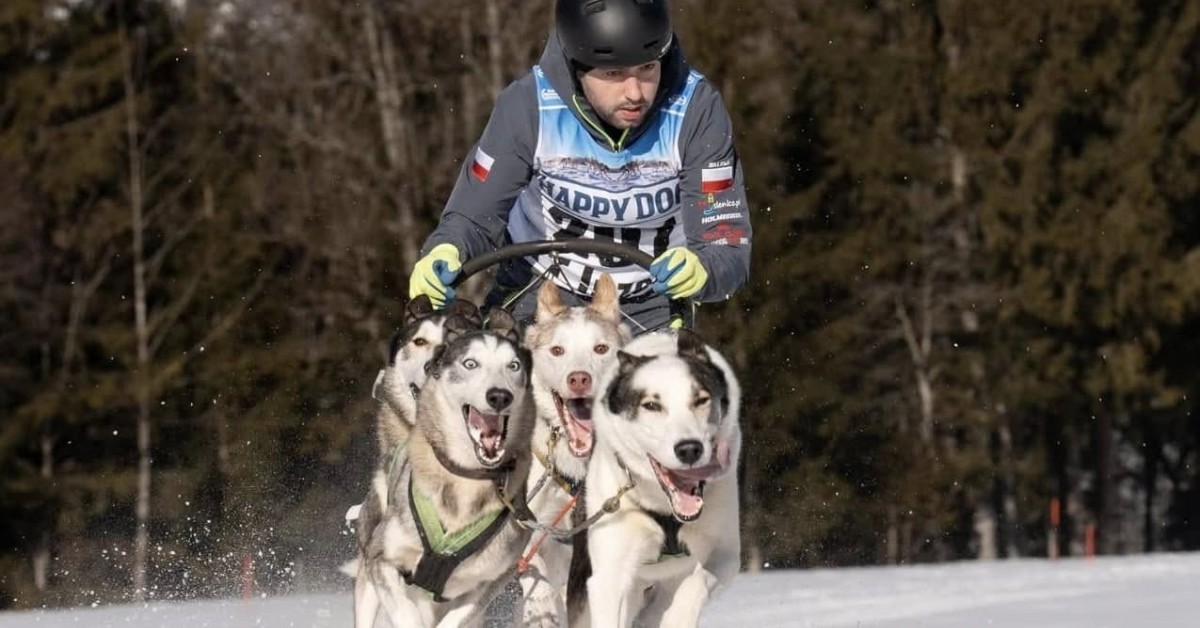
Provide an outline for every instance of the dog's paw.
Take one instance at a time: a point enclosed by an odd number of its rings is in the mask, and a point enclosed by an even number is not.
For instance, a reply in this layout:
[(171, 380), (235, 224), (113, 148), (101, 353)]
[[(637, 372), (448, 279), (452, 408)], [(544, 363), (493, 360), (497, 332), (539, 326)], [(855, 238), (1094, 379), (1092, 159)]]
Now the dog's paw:
[(566, 611), (553, 598), (530, 598), (525, 601), (523, 624), (526, 628), (558, 628), (566, 626)]

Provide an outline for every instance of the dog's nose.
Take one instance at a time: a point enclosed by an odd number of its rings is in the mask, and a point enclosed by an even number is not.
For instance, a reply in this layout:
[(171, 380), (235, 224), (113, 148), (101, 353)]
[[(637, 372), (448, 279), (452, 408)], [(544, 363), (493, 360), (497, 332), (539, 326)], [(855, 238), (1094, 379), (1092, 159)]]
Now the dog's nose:
[(568, 374), (567, 382), (570, 389), (573, 394), (583, 395), (589, 392), (592, 384), (592, 379), (589, 373), (581, 371), (575, 371)]
[(704, 447), (700, 440), (692, 440), (679, 441), (674, 448), (675, 453), (679, 460), (685, 464), (693, 464), (699, 460), (704, 451)]
[(486, 401), (491, 408), (497, 411), (505, 409), (512, 403), (513, 395), (509, 390), (497, 388), (490, 388), (486, 394)]

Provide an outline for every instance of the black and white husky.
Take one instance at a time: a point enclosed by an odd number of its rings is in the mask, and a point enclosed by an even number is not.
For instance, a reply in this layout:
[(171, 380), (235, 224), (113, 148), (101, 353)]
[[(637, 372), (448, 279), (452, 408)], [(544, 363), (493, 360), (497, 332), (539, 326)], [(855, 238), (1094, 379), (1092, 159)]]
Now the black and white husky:
[[(538, 418), (534, 434), (529, 506), (539, 521), (565, 530), (571, 527), (577, 498), (583, 485), (593, 445), (593, 404), (596, 392), (595, 384), (602, 371), (616, 360), (617, 350), (630, 340), (630, 331), (622, 322), (615, 282), (607, 275), (601, 275), (590, 305), (569, 307), (563, 304), (557, 285), (547, 280), (540, 289), (534, 323), (525, 332), (525, 344), (533, 356), (533, 392)], [(524, 626), (531, 627), (556, 628), (567, 625), (565, 594), (572, 553), (570, 544), (536, 533), (527, 553), (528, 567), (519, 579), (524, 593)]]
[(444, 627), (476, 625), (486, 604), (513, 574), (515, 564), (530, 535), (510, 511), (510, 496), (523, 496), (529, 469), (530, 442), (535, 420), (529, 391), (530, 355), (520, 345), (515, 322), (507, 312), (494, 310), (484, 330), (463, 316), (448, 316), (444, 325), (444, 343), (435, 350), (417, 404), (416, 419), (397, 467), (388, 475), (388, 500), (381, 522), (371, 531), (363, 549), (355, 589), (355, 626), (361, 628), (372, 626), (381, 604), (392, 626)]
[[(427, 296), (421, 295), (408, 302), (401, 325), (390, 342), (386, 366), (378, 374), (371, 394), (377, 402), (375, 417), (379, 454), (367, 495), (363, 502), (350, 508), (346, 516), (348, 522), (353, 522), (356, 528), (360, 548), (365, 546), (369, 536), (382, 519), (384, 509), (388, 501), (388, 472), (397, 466), (415, 422), (418, 394), (426, 379), (426, 366), (443, 340), (443, 326), (448, 315), (462, 316), (477, 327), (483, 324), (478, 308), (467, 301), (457, 301), (445, 310), (435, 310)], [(351, 576), (358, 570), (355, 562), (345, 568)]]
[(593, 414), (597, 441), (587, 473), (587, 515), (599, 513), (608, 499), (619, 499), (618, 510), (600, 517), (587, 533), (592, 574), (587, 581), (591, 625), (595, 628), (622, 628), (634, 626), (696, 627), (702, 609), (719, 588), (729, 584), (738, 571), (740, 548), (736, 468), (741, 444), (739, 421), (740, 388), (727, 361), (690, 331), (645, 334), (625, 346), (599, 383), (600, 397)]

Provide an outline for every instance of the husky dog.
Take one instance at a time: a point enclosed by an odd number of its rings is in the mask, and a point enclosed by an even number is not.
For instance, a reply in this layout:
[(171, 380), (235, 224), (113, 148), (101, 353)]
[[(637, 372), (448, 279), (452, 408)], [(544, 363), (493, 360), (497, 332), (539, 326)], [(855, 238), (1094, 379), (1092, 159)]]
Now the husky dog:
[(426, 379), (426, 365), (443, 339), (443, 325), (447, 316), (458, 315), (482, 325), (479, 309), (467, 301), (455, 301), (447, 310), (439, 311), (434, 309), (427, 295), (420, 295), (410, 301), (406, 308), (402, 326), (391, 340), (386, 367), (379, 373), (372, 394), (379, 402), (377, 418), (378, 439), (383, 459), (391, 456), (397, 446), (406, 441), (415, 419), (418, 394)]
[[(382, 516), (388, 502), (388, 475), (397, 465), (415, 421), (418, 394), (426, 379), (426, 365), (443, 339), (443, 324), (449, 315), (461, 316), (478, 326), (483, 323), (477, 307), (467, 301), (457, 301), (444, 311), (435, 310), (426, 294), (410, 300), (406, 308), (402, 325), (390, 342), (387, 365), (379, 373), (371, 394), (377, 401), (376, 422), (379, 457), (366, 498), (361, 504), (351, 507), (346, 519), (355, 523), (360, 547), (364, 546)], [(357, 567), (351, 562), (346, 573), (353, 575)]]
[(689, 330), (645, 334), (625, 346), (599, 383), (600, 401), (593, 412), (597, 441), (587, 473), (587, 515), (599, 513), (608, 499), (619, 499), (617, 512), (601, 516), (589, 530), (588, 546), (592, 572), (587, 584), (591, 623), (594, 628), (622, 628), (634, 626), (696, 627), (702, 608), (720, 587), (728, 585), (738, 570), (740, 550), (736, 468), (741, 444), (739, 415), (740, 388), (726, 360)]
[[(586, 476), (587, 464), (592, 452), (592, 407), (596, 389), (594, 383), (605, 367), (616, 361), (617, 350), (630, 340), (630, 331), (621, 321), (616, 285), (608, 275), (601, 275), (592, 302), (585, 306), (568, 307), (563, 304), (558, 287), (551, 281), (544, 282), (540, 290), (534, 323), (525, 331), (525, 345), (533, 354), (533, 392), (538, 418), (534, 434), (530, 507), (540, 521), (563, 529), (571, 527), (572, 512)], [(566, 625), (565, 591), (572, 554), (571, 545), (536, 535), (526, 553), (529, 568), (520, 577), (525, 599), (524, 626), (560, 627)]]
[(474, 626), (488, 601), (514, 573), (514, 566), (530, 535), (511, 514), (509, 496), (523, 498), (529, 470), (530, 442), (535, 419), (529, 389), (530, 354), (519, 346), (515, 320), (506, 311), (494, 310), (484, 330), (460, 315), (446, 318), (443, 344), (436, 349), (428, 367), (428, 376), (417, 403), (416, 419), (397, 470), (389, 475), (388, 500), (382, 521), (371, 532), (362, 552), (355, 588), (355, 626), (361, 628), (372, 626), (381, 604), (392, 626)]

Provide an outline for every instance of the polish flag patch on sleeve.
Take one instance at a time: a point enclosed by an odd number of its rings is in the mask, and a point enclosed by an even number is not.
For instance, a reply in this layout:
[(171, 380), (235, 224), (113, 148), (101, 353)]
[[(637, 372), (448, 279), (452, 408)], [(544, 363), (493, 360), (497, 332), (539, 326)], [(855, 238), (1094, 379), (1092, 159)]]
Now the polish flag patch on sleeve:
[(485, 182), (489, 175), (491, 169), (494, 162), (494, 158), (487, 154), (481, 147), (477, 147), (471, 169), (472, 175), (481, 182)]
[(710, 168), (703, 168), (701, 180), (701, 194), (709, 194), (719, 192), (729, 189), (733, 186), (733, 165), (725, 165), (725, 166)]

